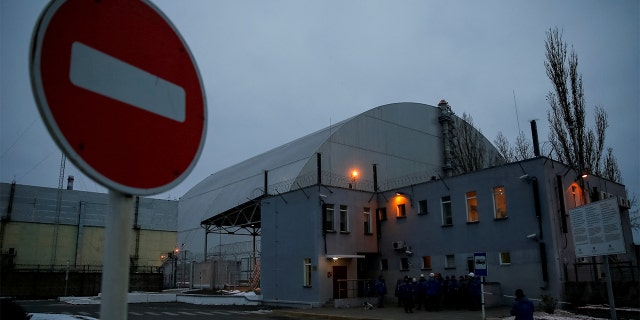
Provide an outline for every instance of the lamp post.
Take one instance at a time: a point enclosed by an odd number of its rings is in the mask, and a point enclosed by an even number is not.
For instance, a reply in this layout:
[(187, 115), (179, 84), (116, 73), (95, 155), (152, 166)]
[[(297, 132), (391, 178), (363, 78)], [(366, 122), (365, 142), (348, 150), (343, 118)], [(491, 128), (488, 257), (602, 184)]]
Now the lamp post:
[(181, 245), (181, 249), (183, 253), (182, 266), (182, 271), (181, 280), (182, 284), (181, 287), (184, 286), (185, 282), (185, 278), (186, 274), (185, 275), (186, 269), (186, 252), (184, 249), (185, 244), (183, 242)]
[(176, 288), (177, 288), (177, 266), (178, 254), (179, 250), (177, 247), (175, 250), (174, 248), (173, 257), (173, 279), (174, 283), (173, 287)]

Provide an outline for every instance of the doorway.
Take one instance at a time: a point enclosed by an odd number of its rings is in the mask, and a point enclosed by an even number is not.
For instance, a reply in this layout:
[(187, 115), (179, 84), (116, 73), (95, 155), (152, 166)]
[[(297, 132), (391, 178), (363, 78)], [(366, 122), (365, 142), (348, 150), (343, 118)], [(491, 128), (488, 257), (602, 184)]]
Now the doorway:
[(340, 280), (347, 280), (347, 266), (333, 266), (333, 299), (343, 299), (348, 297), (348, 285), (346, 281), (337, 281)]

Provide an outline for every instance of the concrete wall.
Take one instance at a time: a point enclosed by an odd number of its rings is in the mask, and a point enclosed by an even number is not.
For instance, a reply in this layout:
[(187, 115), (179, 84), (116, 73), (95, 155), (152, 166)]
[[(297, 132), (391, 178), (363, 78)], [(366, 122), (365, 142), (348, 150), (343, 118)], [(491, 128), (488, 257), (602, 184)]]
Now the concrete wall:
[[(62, 296), (96, 296), (99, 294), (101, 285), (101, 273), (97, 272), (69, 272), (68, 277), (65, 272), (51, 272), (47, 270), (40, 271), (18, 272), (2, 272), (0, 279), (0, 290), (3, 296), (10, 296), (22, 298), (56, 298)], [(129, 291), (136, 291), (157, 292), (162, 290), (162, 273), (131, 273), (129, 283)]]
[[(58, 207), (58, 189), (19, 185), (15, 185), (12, 192), (12, 184), (2, 183), (0, 187), (0, 211), (2, 215), (2, 224), (0, 238), (0, 246), (4, 258), (10, 249), (16, 254), (10, 258), (17, 267), (21, 265), (66, 265), (68, 260), (71, 266), (93, 265), (102, 265), (103, 255), (104, 223), (108, 208), (108, 195), (74, 190), (61, 190), (59, 217), (57, 217)], [(137, 214), (132, 214), (130, 256), (137, 256), (137, 266), (161, 266), (161, 254), (172, 251), (176, 245), (177, 201), (173, 201), (145, 198), (135, 201)], [(138, 228), (133, 228), (136, 222)]]

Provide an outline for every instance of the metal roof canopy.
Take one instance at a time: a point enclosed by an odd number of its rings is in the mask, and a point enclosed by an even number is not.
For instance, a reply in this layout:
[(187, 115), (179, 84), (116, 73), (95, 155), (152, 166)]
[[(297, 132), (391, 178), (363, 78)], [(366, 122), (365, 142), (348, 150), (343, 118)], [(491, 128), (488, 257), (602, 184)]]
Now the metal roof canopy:
[(233, 235), (243, 235), (260, 236), (261, 232), (261, 215), (260, 200), (265, 197), (263, 195), (250, 200), (237, 206), (208, 219), (201, 221), (201, 227), (204, 228), (206, 233), (221, 233)]

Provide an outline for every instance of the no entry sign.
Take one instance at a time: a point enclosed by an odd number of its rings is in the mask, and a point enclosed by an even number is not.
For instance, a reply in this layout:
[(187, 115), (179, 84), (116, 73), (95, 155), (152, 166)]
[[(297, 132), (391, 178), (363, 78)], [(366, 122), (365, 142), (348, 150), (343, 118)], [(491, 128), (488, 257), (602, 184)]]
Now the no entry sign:
[(30, 59), (32, 86), (39, 110), (52, 136), (71, 161), (86, 174), (111, 189), (128, 194), (147, 195), (166, 191), (184, 179), (196, 163), (204, 143), (206, 132), (206, 107), (204, 91), (196, 64), (185, 42), (170, 21), (149, 1), (111, 0), (98, 1), (68, 0), (64, 1), (52, 1), (44, 11), (34, 32)]

